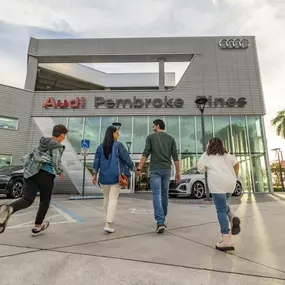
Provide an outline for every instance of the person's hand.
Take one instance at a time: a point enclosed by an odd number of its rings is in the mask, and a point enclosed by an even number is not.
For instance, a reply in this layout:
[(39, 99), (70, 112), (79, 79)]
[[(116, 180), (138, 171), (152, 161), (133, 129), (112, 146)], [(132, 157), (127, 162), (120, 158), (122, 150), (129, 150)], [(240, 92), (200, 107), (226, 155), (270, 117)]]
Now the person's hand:
[(61, 173), (60, 176), (61, 180), (63, 181), (65, 177), (64, 173)]
[(181, 177), (180, 173), (176, 173), (175, 180), (177, 184), (178, 182), (181, 178)]
[(95, 186), (97, 183), (97, 175), (93, 175), (92, 182)]
[(136, 170), (136, 174), (139, 176), (141, 176), (141, 170)]

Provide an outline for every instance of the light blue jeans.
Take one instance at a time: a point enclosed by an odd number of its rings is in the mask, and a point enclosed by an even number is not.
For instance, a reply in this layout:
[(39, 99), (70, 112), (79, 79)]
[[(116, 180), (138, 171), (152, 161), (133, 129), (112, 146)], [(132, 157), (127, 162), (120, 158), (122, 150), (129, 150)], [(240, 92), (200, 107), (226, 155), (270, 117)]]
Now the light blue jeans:
[(229, 226), (229, 221), (228, 216), (229, 208), (228, 201), (232, 194), (228, 193), (224, 194), (218, 194), (212, 193), (212, 197), (217, 211), (218, 220), (220, 225), (222, 235), (223, 234), (229, 234), (230, 231)]
[(154, 216), (156, 221), (158, 225), (162, 225), (165, 221), (165, 217), (167, 216), (168, 208), (168, 196), (171, 171), (170, 169), (160, 169), (158, 170), (151, 170), (150, 173), (150, 186), (152, 190), (153, 198)]

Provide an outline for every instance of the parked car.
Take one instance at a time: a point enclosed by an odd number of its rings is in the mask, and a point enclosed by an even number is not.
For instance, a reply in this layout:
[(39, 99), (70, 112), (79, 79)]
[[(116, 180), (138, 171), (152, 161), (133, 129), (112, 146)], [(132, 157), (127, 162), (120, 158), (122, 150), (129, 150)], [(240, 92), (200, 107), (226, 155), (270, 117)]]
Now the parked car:
[[(170, 181), (169, 194), (170, 197), (177, 197), (180, 195), (188, 195), (192, 197), (193, 198), (200, 199), (204, 197), (205, 197), (205, 175), (201, 173), (198, 172), (197, 168), (192, 168), (183, 173), (180, 180), (177, 184), (173, 176)], [(241, 177), (239, 176), (237, 180), (237, 182), (235, 190), (233, 194), (235, 196), (239, 196), (242, 194), (243, 190), (243, 182)]]
[(0, 168), (0, 194), (5, 194), (9, 198), (18, 198), (22, 196), (23, 192), (23, 166), (5, 166)]

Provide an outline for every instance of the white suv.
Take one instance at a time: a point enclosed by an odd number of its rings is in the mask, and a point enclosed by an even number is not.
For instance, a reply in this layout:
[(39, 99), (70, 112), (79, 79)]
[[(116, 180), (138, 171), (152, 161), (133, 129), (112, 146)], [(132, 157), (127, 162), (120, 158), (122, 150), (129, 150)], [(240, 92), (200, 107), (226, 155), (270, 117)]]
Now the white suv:
[[(205, 175), (198, 172), (196, 168), (192, 168), (183, 173), (183, 174), (180, 181), (176, 184), (174, 177), (171, 177), (169, 188), (169, 196), (172, 197), (177, 197), (180, 195), (188, 195), (192, 197), (193, 198), (200, 199), (204, 197), (205, 197)], [(239, 196), (242, 194), (243, 190), (243, 182), (241, 177), (239, 176), (237, 180), (237, 182), (235, 190), (233, 194), (235, 196)]]

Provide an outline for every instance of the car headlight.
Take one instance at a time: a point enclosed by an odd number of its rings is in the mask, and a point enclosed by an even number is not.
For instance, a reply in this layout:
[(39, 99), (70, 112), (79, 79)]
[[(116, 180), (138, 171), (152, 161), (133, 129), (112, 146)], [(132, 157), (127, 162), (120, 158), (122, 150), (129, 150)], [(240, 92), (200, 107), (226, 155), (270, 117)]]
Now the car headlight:
[(183, 179), (179, 180), (178, 184), (179, 182), (179, 184), (184, 183), (188, 183), (192, 180), (189, 178), (187, 179)]
[(8, 182), (10, 179), (10, 177), (6, 175), (0, 175), (0, 181)]

